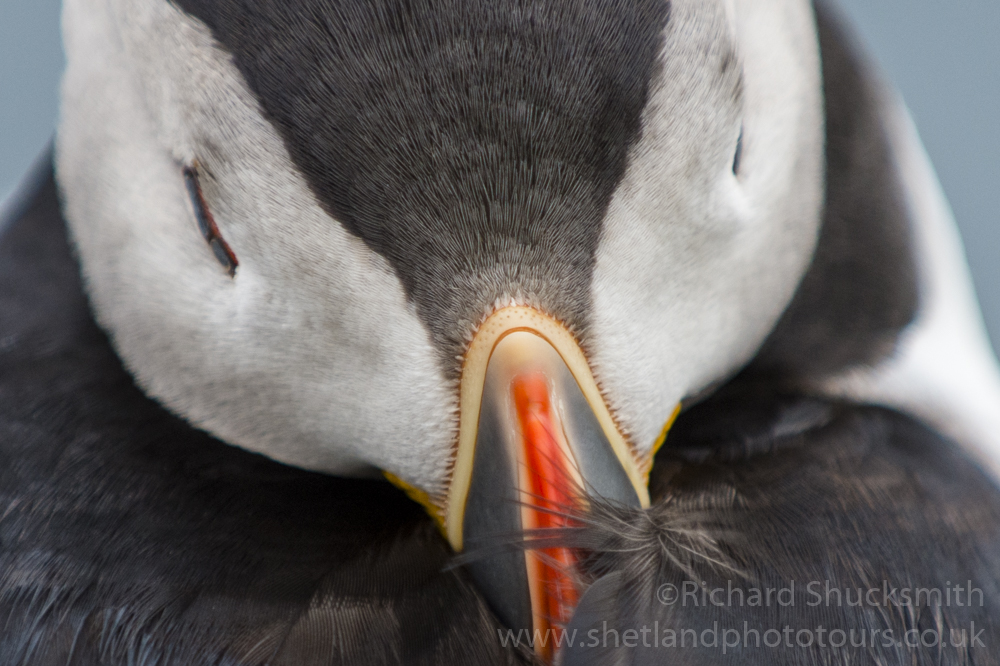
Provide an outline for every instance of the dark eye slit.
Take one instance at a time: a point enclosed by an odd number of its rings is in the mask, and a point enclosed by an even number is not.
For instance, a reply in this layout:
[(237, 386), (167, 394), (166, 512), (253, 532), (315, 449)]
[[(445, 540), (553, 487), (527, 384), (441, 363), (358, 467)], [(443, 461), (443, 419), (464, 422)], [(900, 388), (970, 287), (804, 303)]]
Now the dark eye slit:
[(222, 237), (204, 198), (198, 178), (197, 168), (193, 166), (184, 166), (183, 171), (185, 185), (192, 203), (199, 229), (219, 262), (226, 270), (230, 277), (234, 277), (239, 264), (234, 252)]
[(737, 142), (732, 168), (734, 175), (738, 175), (741, 162), (743, 147), (743, 135), (744, 131), (741, 125), (740, 133)]

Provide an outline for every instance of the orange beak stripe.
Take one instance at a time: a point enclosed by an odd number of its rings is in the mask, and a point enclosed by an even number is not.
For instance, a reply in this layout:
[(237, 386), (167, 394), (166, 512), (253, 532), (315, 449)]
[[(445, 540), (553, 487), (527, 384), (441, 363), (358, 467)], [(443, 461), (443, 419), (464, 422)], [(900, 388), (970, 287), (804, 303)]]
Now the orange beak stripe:
[[(569, 527), (573, 523), (566, 513), (581, 503), (577, 468), (565, 443), (558, 417), (551, 403), (549, 386), (545, 374), (538, 372), (521, 375), (514, 378), (511, 389), (521, 432), (522, 475), (526, 477), (524, 487), (530, 490), (522, 511), (525, 527), (536, 530)], [(538, 647), (542, 657), (550, 662), (557, 632), (561, 632), (569, 622), (579, 598), (572, 574), (577, 564), (576, 554), (568, 548), (549, 548), (540, 550), (542, 557), (532, 554), (529, 558), (532, 606), (536, 631), (546, 639)]]

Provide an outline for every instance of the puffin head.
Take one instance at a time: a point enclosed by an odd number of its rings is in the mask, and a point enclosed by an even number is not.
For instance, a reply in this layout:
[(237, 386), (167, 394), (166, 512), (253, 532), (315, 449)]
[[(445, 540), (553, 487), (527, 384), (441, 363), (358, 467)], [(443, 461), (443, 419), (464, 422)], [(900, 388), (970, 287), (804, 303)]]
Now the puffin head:
[[(67, 0), (64, 21), (68, 62), (57, 148), (57, 174), (93, 309), (139, 386), (170, 410), (225, 441), (292, 465), (337, 475), (385, 474), (427, 505), (456, 551), (498, 534), (565, 524), (564, 510), (596, 495), (637, 507), (649, 504), (646, 480), (653, 454), (680, 405), (729, 377), (752, 357), (790, 300), (814, 250), (822, 205), (823, 125), (818, 51), (812, 8), (807, 0), (464, 1), (192, 0)], [(540, 558), (518, 554), (472, 569), (477, 582), (504, 621), (526, 627), (564, 619), (574, 600), (559, 551)]]

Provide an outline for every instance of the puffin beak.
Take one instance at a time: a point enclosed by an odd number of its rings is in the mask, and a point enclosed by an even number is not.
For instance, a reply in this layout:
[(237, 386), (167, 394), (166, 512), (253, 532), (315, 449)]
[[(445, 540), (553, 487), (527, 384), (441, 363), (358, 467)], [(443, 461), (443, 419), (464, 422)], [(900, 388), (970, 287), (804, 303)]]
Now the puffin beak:
[(536, 651), (545, 662), (554, 659), (554, 639), (571, 618), (579, 595), (576, 554), (569, 548), (495, 548), (519, 541), (525, 531), (571, 527), (593, 496), (636, 507), (649, 506), (647, 480), (651, 458), (642, 461), (618, 429), (595, 381), (584, 354), (572, 334), (556, 320), (530, 307), (512, 306), (497, 311), (479, 327), (464, 360), (460, 389), (460, 430), (454, 468), (443, 516), (446, 535), (455, 550), (480, 551), (488, 556), (472, 558), (468, 570), (500, 619), (510, 628), (543, 637), (544, 646), (536, 643)]

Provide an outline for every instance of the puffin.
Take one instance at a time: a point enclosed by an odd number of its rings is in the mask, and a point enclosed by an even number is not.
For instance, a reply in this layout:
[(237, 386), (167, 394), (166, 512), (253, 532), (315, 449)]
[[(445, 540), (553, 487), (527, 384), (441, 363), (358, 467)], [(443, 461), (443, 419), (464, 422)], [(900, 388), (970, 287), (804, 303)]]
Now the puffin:
[(791, 0), (65, 0), (63, 25), (67, 62), (57, 136), (5, 210), (0, 232), (0, 663), (9, 666), (301, 666), (378, 664), (948, 665), (1000, 664), (1000, 373), (987, 341), (950, 211), (904, 105), (826, 3)]

